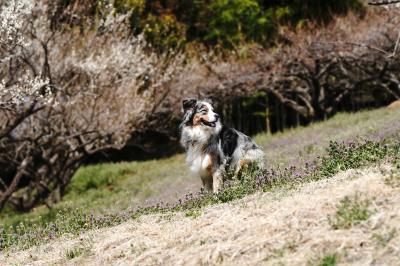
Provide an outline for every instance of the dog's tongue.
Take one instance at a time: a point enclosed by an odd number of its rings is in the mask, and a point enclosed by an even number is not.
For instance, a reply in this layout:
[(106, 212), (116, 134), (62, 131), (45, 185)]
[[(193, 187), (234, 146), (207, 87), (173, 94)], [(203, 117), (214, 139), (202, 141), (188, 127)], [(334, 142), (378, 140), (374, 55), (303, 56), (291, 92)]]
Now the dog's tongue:
[(215, 127), (216, 126), (216, 122), (211, 122), (203, 120), (203, 124), (209, 127)]

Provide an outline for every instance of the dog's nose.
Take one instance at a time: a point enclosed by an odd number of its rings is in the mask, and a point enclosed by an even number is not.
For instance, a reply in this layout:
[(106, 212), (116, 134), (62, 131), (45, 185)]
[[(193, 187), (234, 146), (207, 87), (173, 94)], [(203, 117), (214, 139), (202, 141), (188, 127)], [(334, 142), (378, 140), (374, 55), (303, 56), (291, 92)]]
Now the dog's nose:
[(218, 120), (219, 120), (220, 116), (217, 114), (215, 114), (215, 119)]

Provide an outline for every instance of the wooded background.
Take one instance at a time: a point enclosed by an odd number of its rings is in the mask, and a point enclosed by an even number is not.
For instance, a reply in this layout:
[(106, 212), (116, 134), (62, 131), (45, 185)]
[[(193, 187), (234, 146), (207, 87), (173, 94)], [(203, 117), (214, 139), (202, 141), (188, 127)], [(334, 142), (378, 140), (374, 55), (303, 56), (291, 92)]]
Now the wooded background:
[(68, 0), (47, 1), (15, 0), (1, 3), (0, 84), (0, 209), (7, 205), (18, 211), (28, 211), (41, 202), (50, 206), (60, 200), (75, 171), (82, 165), (101, 161), (140, 160), (165, 156), (180, 151), (178, 126), (181, 115), (181, 101), (187, 97), (212, 99), (225, 124), (232, 126), (250, 135), (265, 131), (270, 133), (328, 118), (338, 112), (380, 107), (400, 98), (400, 64), (397, 44), (400, 12), (396, 9), (367, 8), (364, 2), (355, 0), (293, 1), (221, 0), (207, 1), (185, 0), (163, 1), (127, 0), (104, 1)]

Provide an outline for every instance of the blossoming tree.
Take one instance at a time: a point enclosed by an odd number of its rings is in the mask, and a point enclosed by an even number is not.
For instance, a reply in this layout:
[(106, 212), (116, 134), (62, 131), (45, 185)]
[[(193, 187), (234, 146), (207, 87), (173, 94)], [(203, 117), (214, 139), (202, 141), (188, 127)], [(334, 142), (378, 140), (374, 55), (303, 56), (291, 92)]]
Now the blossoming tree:
[[(173, 62), (166, 57), (147, 50), (145, 41), (141, 38), (111, 38), (99, 40), (99, 35), (94, 34), (80, 51), (65, 51), (61, 49), (65, 43), (73, 41), (52, 28), (48, 19), (46, 1), (20, 0), (12, 0), (0, 5), (0, 207), (0, 211), (6, 204), (18, 211), (27, 211), (39, 204), (43, 203), (50, 207), (66, 193), (66, 188), (75, 172), (91, 154), (110, 148), (122, 148), (133, 132), (153, 113), (168, 91), (168, 84), (180, 66), (179, 59)], [(103, 40), (107, 49), (96, 49), (92, 47)], [(106, 30), (113, 31), (115, 23), (108, 23)]]

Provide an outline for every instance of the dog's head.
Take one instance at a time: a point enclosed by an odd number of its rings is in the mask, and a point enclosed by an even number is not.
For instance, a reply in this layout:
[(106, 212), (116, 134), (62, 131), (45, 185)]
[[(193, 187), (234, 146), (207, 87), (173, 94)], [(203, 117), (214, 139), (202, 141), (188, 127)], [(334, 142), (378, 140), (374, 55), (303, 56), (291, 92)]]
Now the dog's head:
[(182, 103), (183, 110), (184, 116), (182, 126), (186, 126), (195, 127), (211, 132), (217, 132), (220, 130), (221, 126), (220, 118), (218, 114), (214, 112), (214, 109), (210, 102), (204, 100), (190, 99), (185, 99)]

